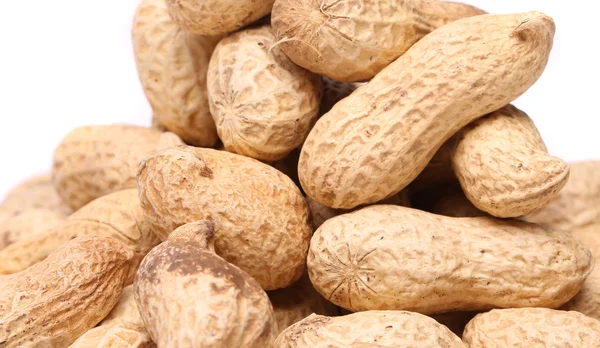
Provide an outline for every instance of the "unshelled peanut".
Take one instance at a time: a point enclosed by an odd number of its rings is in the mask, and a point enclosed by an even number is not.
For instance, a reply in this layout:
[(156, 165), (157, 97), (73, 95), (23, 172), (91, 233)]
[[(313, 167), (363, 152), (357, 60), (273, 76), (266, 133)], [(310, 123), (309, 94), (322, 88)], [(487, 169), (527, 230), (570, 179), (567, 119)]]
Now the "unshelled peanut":
[(366, 84), (335, 105), (331, 111), (319, 119), (307, 138), (302, 149), (298, 170), (301, 183), (306, 193), (320, 203), (335, 208), (350, 208), (379, 201), (401, 191), (423, 170), (429, 161), (448, 138), (472, 121), (507, 104), (521, 95), (539, 79), (546, 65), (553, 41), (555, 25), (551, 18), (539, 12), (527, 12), (517, 14), (476, 16), (459, 20), (442, 27), (423, 38)]
[(31, 209), (5, 220), (0, 219), (0, 250), (14, 243), (27, 238), (31, 236), (38, 235), (64, 223), (66, 217), (61, 213), (46, 209)]
[(119, 299), (126, 282), (133, 253), (117, 240), (109, 237), (83, 236), (69, 242), (54, 252), (45, 260), (19, 273), (0, 277), (0, 344), (3, 348), (22, 347), (65, 347), (97, 324), (108, 314)]
[(257, 280), (265, 290), (273, 290), (287, 286), (299, 279), (304, 270), (312, 226), (309, 209), (299, 190), (289, 178), (275, 168), (250, 158), (218, 150), (181, 146), (156, 153), (148, 157), (140, 164), (138, 174), (138, 187), (145, 218), (159, 237), (164, 240), (176, 228), (184, 224), (204, 219), (212, 221), (215, 225), (216, 235), (215, 246), (217, 254), (247, 272)]
[(274, 44), (276, 40), (269, 25), (241, 30), (221, 40), (215, 49), (208, 68), (208, 92), (210, 109), (218, 130), (219, 137), (228, 151), (265, 161), (273, 161), (281, 159), (303, 143), (318, 116), (320, 104), (322, 84), (319, 76), (296, 65)]
[(274, 347), (281, 348), (323, 348), (372, 347), (386, 348), (399, 347), (429, 347), (460, 348), (464, 346), (460, 339), (447, 328), (431, 318), (421, 314), (403, 311), (366, 311), (338, 317), (329, 317), (314, 314), (284, 330), (278, 337)]
[(181, 226), (170, 234), (167, 240), (152, 250), (143, 260), (134, 282), (135, 299), (146, 327), (153, 340), (160, 347), (268, 347), (274, 338), (274, 330), (273, 311), (267, 295), (254, 278), (215, 254), (213, 243), (215, 235), (213, 224), (208, 221), (200, 221)]
[(556, 308), (574, 297), (593, 268), (591, 251), (569, 234), (525, 222), (482, 217), (474, 218), (453, 218), (436, 215), (410, 208), (388, 205), (375, 205), (327, 220), (314, 234), (310, 244), (307, 264), (312, 283), (320, 293), (334, 303), (351, 311), (399, 309), (431, 314), (453, 311), (475, 311), (501, 307), (528, 307), (532, 306)]
[(404, 53), (416, 42), (434, 30), (460, 18), (484, 14), (485, 12), (475, 7), (460, 3), (434, 0), (377, 0), (373, 1), (353, 0), (346, 1), (324, 0), (276, 0), (273, 8), (272, 23), (284, 52), (297, 64), (317, 73), (343, 82), (368, 80)]

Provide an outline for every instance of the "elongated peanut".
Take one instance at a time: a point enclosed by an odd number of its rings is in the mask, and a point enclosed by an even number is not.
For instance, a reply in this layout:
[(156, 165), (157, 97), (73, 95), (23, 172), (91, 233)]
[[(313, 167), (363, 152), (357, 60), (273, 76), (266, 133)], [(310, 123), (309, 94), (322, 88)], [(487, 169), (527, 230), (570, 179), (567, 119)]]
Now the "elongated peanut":
[(257, 28), (245, 29), (230, 35), (219, 42), (211, 58), (208, 70), (208, 92), (210, 109), (218, 130), (219, 137), (228, 151), (266, 161), (274, 161), (282, 158), (302, 144), (317, 119), (321, 97), (321, 77), (296, 65), (275, 45), (275, 38), (269, 25)]
[(143, 127), (126, 125), (99, 125), (74, 128), (61, 142), (54, 153), (54, 160), (52, 172), (54, 184), (60, 196), (73, 210), (77, 210), (94, 199), (122, 189), (135, 188), (135, 175), (138, 164), (144, 156), (157, 150), (175, 145), (182, 144), (181, 140), (168, 133), (163, 133), (157, 130)]
[(273, 307), (275, 324), (275, 337), (281, 332), (293, 324), (305, 318), (314, 313), (327, 316), (336, 316), (340, 314), (339, 308), (327, 300), (314, 289), (307, 274), (305, 274), (296, 282), (290, 286), (282, 289), (268, 292), (269, 298)]
[(375, 205), (328, 220), (313, 235), (307, 260), (310, 278), (317, 291), (334, 303), (352, 311), (391, 309), (400, 309), (432, 314), (453, 311), (474, 311), (500, 307), (527, 307), (532, 306), (556, 308), (568, 301), (579, 291), (585, 279), (592, 270), (592, 256), (589, 249), (567, 233), (516, 220), (505, 220), (481, 217), (475, 218), (453, 218), (436, 215), (405, 207), (386, 205)]
[(145, 328), (134, 298), (133, 286), (129, 284), (123, 291), (119, 301), (105, 319), (96, 327), (88, 331), (73, 343), (69, 348), (135, 348), (156, 347)]
[(219, 37), (208, 37), (187, 33), (178, 26), (170, 17), (164, 0), (142, 0), (135, 13), (132, 31), (132, 38), (137, 71), (146, 96), (153, 110), (153, 120), (165, 129), (175, 133), (188, 143), (199, 146), (214, 146), (218, 139), (215, 125), (210, 113), (207, 94), (207, 71), (210, 58), (214, 48), (218, 42)]
[(146, 327), (153, 340), (160, 347), (268, 347), (274, 337), (273, 311), (267, 295), (252, 277), (215, 254), (213, 243), (215, 235), (213, 224), (207, 220), (184, 225), (172, 232), (167, 240), (152, 250), (144, 259), (134, 281), (135, 299)]
[(307, 250), (312, 229), (308, 207), (299, 190), (289, 178), (274, 168), (253, 159), (222, 151), (182, 146), (159, 152), (146, 158), (140, 165), (138, 173), (138, 185), (145, 218), (163, 241), (176, 228), (187, 223), (205, 219), (214, 222), (216, 231), (215, 243), (217, 254), (250, 274), (267, 290), (273, 290), (287, 286), (299, 279), (305, 267)]
[(278, 336), (275, 346), (282, 348), (335, 348), (358, 347), (431, 347), (458, 348), (464, 346), (458, 337), (448, 329), (431, 318), (417, 313), (402, 311), (366, 311), (338, 317), (329, 317), (314, 314), (288, 328)]
[(55, 211), (44, 209), (31, 209), (5, 220), (0, 223), (0, 249), (31, 236), (38, 235), (64, 223), (65, 219), (66, 219), (64, 215)]
[(308, 136), (300, 154), (299, 177), (305, 192), (319, 203), (335, 208), (350, 208), (376, 202), (402, 190), (420, 173), (443, 143), (460, 129), (472, 121), (507, 104), (525, 92), (540, 76), (545, 68), (552, 45), (555, 26), (551, 18), (539, 12), (529, 12), (520, 14), (498, 15), (483, 15), (459, 20), (436, 30), (422, 39), (365, 85), (335, 105), (333, 109), (319, 120)]
[(550, 226), (567, 231), (584, 227), (591, 224), (600, 224), (600, 161), (579, 161), (570, 163), (570, 175), (567, 183), (561, 192), (545, 206), (538, 210), (527, 215), (526, 220)]
[(317, 73), (343, 82), (368, 80), (407, 51), (415, 43), (429, 33), (438, 28), (460, 18), (484, 14), (482, 10), (465, 4), (432, 0), (376, 0), (372, 1), (354, 0), (276, 0), (273, 8), (272, 23), (285, 53), (297, 64)]
[(565, 185), (569, 176), (569, 166), (565, 161), (549, 155), (546, 147), (533, 121), (523, 112), (512, 105), (508, 105), (470, 124), (460, 132), (452, 158), (454, 171), (468, 199), (479, 209), (497, 217), (518, 217), (529, 213), (542, 207), (558, 194)]
[(128, 275), (133, 253), (117, 240), (109, 237), (85, 236), (74, 239), (58, 249), (45, 260), (19, 273), (0, 277), (0, 345), (7, 348), (18, 347), (65, 347), (97, 324), (108, 314), (119, 299)]
[(213, 36), (227, 34), (254, 22), (271, 12), (274, 0), (165, 0), (172, 18), (179, 26), (187, 31), (203, 35)]
[(45, 258), (64, 244), (76, 237), (86, 235), (106, 236), (118, 239), (133, 252), (128, 282), (131, 283), (137, 267), (146, 253), (160, 241), (144, 218), (137, 191), (136, 189), (127, 189), (101, 197), (91, 202), (73, 214), (62, 224), (50, 230), (29, 237), (12, 244), (0, 251), (0, 274), (8, 274), (21, 271)]
[(563, 311), (541, 308), (521, 308), (519, 309), (499, 309), (477, 315), (465, 328), (463, 339), (468, 348), (508, 347), (523, 348), (568, 347), (576, 348), (590, 348), (600, 346), (600, 322), (577, 312), (569, 311)]

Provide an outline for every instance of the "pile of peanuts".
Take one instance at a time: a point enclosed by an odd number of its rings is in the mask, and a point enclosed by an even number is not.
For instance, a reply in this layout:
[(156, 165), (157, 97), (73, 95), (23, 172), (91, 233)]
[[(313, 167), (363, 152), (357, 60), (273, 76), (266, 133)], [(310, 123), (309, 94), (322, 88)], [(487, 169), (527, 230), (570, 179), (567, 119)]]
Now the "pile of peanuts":
[(491, 14), (467, 4), (431, 0), (142, 0), (134, 16), (132, 37), (139, 79), (153, 111), (152, 126), (92, 125), (73, 129), (56, 147), (51, 172), (28, 179), (13, 189), (0, 206), (0, 347), (242, 347), (600, 347), (600, 270), (594, 270), (594, 254), (600, 253), (600, 161), (568, 163), (550, 155), (530, 116), (510, 104), (537, 82), (547, 64), (555, 32), (554, 20), (542, 13)]

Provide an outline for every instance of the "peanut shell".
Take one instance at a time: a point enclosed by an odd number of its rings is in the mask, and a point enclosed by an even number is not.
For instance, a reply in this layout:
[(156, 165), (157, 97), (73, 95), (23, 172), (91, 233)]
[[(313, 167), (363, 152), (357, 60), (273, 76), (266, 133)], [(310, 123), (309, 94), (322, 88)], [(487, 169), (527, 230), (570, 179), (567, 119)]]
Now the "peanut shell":
[(5, 220), (0, 223), (0, 250), (9, 245), (34, 235), (38, 235), (64, 223), (66, 218), (63, 214), (55, 211), (44, 209), (31, 209)]

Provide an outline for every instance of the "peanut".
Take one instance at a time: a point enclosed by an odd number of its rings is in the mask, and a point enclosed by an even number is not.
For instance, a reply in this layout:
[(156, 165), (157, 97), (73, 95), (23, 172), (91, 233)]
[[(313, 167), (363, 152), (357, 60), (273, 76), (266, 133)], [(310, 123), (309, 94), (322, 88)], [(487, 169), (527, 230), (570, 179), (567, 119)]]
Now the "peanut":
[(143, 260), (134, 282), (135, 299), (146, 327), (153, 340), (160, 347), (268, 347), (273, 337), (273, 314), (272, 307), (266, 294), (255, 280), (246, 273), (215, 254), (213, 244), (215, 231), (212, 223), (208, 221), (199, 221), (182, 226), (171, 233), (166, 241), (153, 249)]
[(182, 28), (187, 31), (202, 35), (207, 35), (211, 36), (227, 34), (254, 22), (271, 12), (274, 0), (166, 0), (170, 15), (177, 24)]
[(590, 348), (600, 346), (600, 322), (577, 312), (571, 312), (540, 308), (521, 308), (517, 309), (499, 309), (477, 315), (465, 328), (463, 339), (468, 348), (486, 347), (545, 348), (555, 347), (566, 348)]
[(230, 35), (219, 42), (212, 56), (208, 69), (208, 93), (210, 109), (220, 138), (228, 151), (265, 161), (273, 161), (281, 159), (304, 142), (318, 115), (321, 97), (321, 77), (297, 66), (274, 44), (276, 40), (269, 25), (257, 28), (245, 29)]
[(58, 194), (52, 182), (52, 177), (50, 172), (38, 175), (27, 179), (19, 184), (9, 191), (0, 206), (2, 212), (12, 211), (16, 215), (27, 210), (40, 209), (44, 209), (56, 212), (66, 217), (73, 211), (66, 205)]
[(126, 125), (100, 125), (94, 126), (79, 127), (73, 130), (61, 141), (54, 154), (54, 160), (52, 173), (54, 184), (59, 194), (68, 206), (76, 210), (97, 198), (123, 189), (135, 187), (135, 175), (138, 164), (144, 156), (157, 150), (182, 143), (180, 139), (169, 133), (162, 133), (157, 130), (143, 127)]
[(198, 146), (214, 146), (218, 139), (215, 124), (210, 114), (207, 93), (207, 69), (212, 52), (218, 41), (219, 37), (206, 37), (184, 32), (170, 17), (164, 0), (142, 0), (135, 13), (132, 34), (133, 45), (137, 70), (145, 94), (153, 110), (153, 117), (159, 125), (181, 137), (185, 142)]
[(68, 345), (103, 319), (118, 301), (124, 287), (133, 253), (117, 240), (107, 237), (85, 236), (74, 239), (58, 249), (45, 260), (20, 273), (0, 277), (0, 345), (7, 348), (16, 347), (63, 347)]
[(472, 121), (507, 104), (525, 92), (540, 76), (545, 68), (552, 45), (555, 28), (552, 18), (538, 12), (528, 12), (519, 14), (485, 15), (462, 19), (444, 26), (423, 38), (366, 84), (335, 105), (333, 109), (319, 120), (309, 134), (302, 149), (299, 165), (299, 177), (305, 192), (319, 203), (335, 208), (349, 208), (376, 202), (402, 190), (420, 173), (443, 143), (460, 129)]
[(145, 219), (152, 227), (154, 232), (163, 240), (176, 228), (187, 223), (205, 219), (215, 223), (216, 235), (215, 243), (217, 254), (247, 272), (257, 280), (265, 290), (273, 290), (287, 286), (299, 279), (304, 270), (312, 226), (307, 205), (299, 190), (289, 178), (270, 166), (249, 158), (226, 152), (209, 149), (182, 146), (162, 151), (148, 157), (141, 163), (138, 172), (138, 186)]
[(5, 220), (0, 225), (0, 250), (9, 245), (32, 236), (40, 234), (64, 223), (65, 219), (64, 215), (55, 211), (44, 209), (32, 209)]
[(50, 230), (29, 237), (12, 244), (0, 251), (0, 274), (9, 274), (21, 271), (45, 258), (64, 244), (76, 237), (86, 235), (92, 235), (112, 237), (118, 239), (133, 252), (128, 282), (131, 283), (135, 272), (142, 259), (150, 249), (159, 243), (159, 239), (153, 232), (150, 226), (144, 219), (142, 210), (136, 189), (127, 189), (101, 197), (91, 202), (73, 214), (62, 224)]
[(569, 176), (569, 165), (561, 159), (548, 155), (546, 146), (532, 120), (523, 112), (512, 105), (508, 105), (493, 113), (470, 124), (461, 131), (452, 158), (454, 171), (468, 199), (479, 209), (497, 217), (516, 217), (524, 215), (543, 207), (565, 186)]
[(386, 205), (375, 205), (328, 220), (312, 236), (307, 262), (310, 278), (317, 291), (334, 303), (351, 311), (397, 309), (433, 314), (451, 311), (475, 311), (501, 307), (528, 307), (532, 306), (556, 308), (567, 302), (578, 292), (592, 269), (592, 256), (589, 249), (567, 233), (516, 220), (504, 220), (484, 217), (472, 218), (453, 218), (436, 215), (405, 207)]
[(321, 315), (333, 316), (339, 315), (339, 308), (324, 298), (315, 290), (310, 281), (309, 277), (305, 273), (297, 282), (286, 288), (268, 292), (269, 298), (273, 307), (275, 324), (275, 328), (274, 337), (288, 327), (314, 313)]
[(88, 331), (73, 343), (69, 348), (114, 348), (119, 347), (126, 348), (136, 348), (155, 347), (154, 343), (145, 329), (143, 321), (137, 307), (134, 297), (133, 286), (129, 284), (123, 291), (119, 301), (105, 319), (96, 327)]
[(285, 53), (297, 64), (322, 75), (344, 82), (368, 80), (407, 51), (415, 43), (429, 33), (438, 28), (460, 18), (484, 14), (482, 10), (465, 4), (432, 0), (378, 0), (374, 1), (354, 0), (337, 1), (333, 0), (276, 0), (273, 8), (272, 23)]
[(278, 337), (275, 346), (282, 348), (335, 348), (358, 347), (441, 347), (448, 348), (464, 346), (460, 339), (448, 329), (431, 318), (420, 314), (403, 311), (367, 311), (336, 317), (330, 317), (313, 314), (283, 331)]

